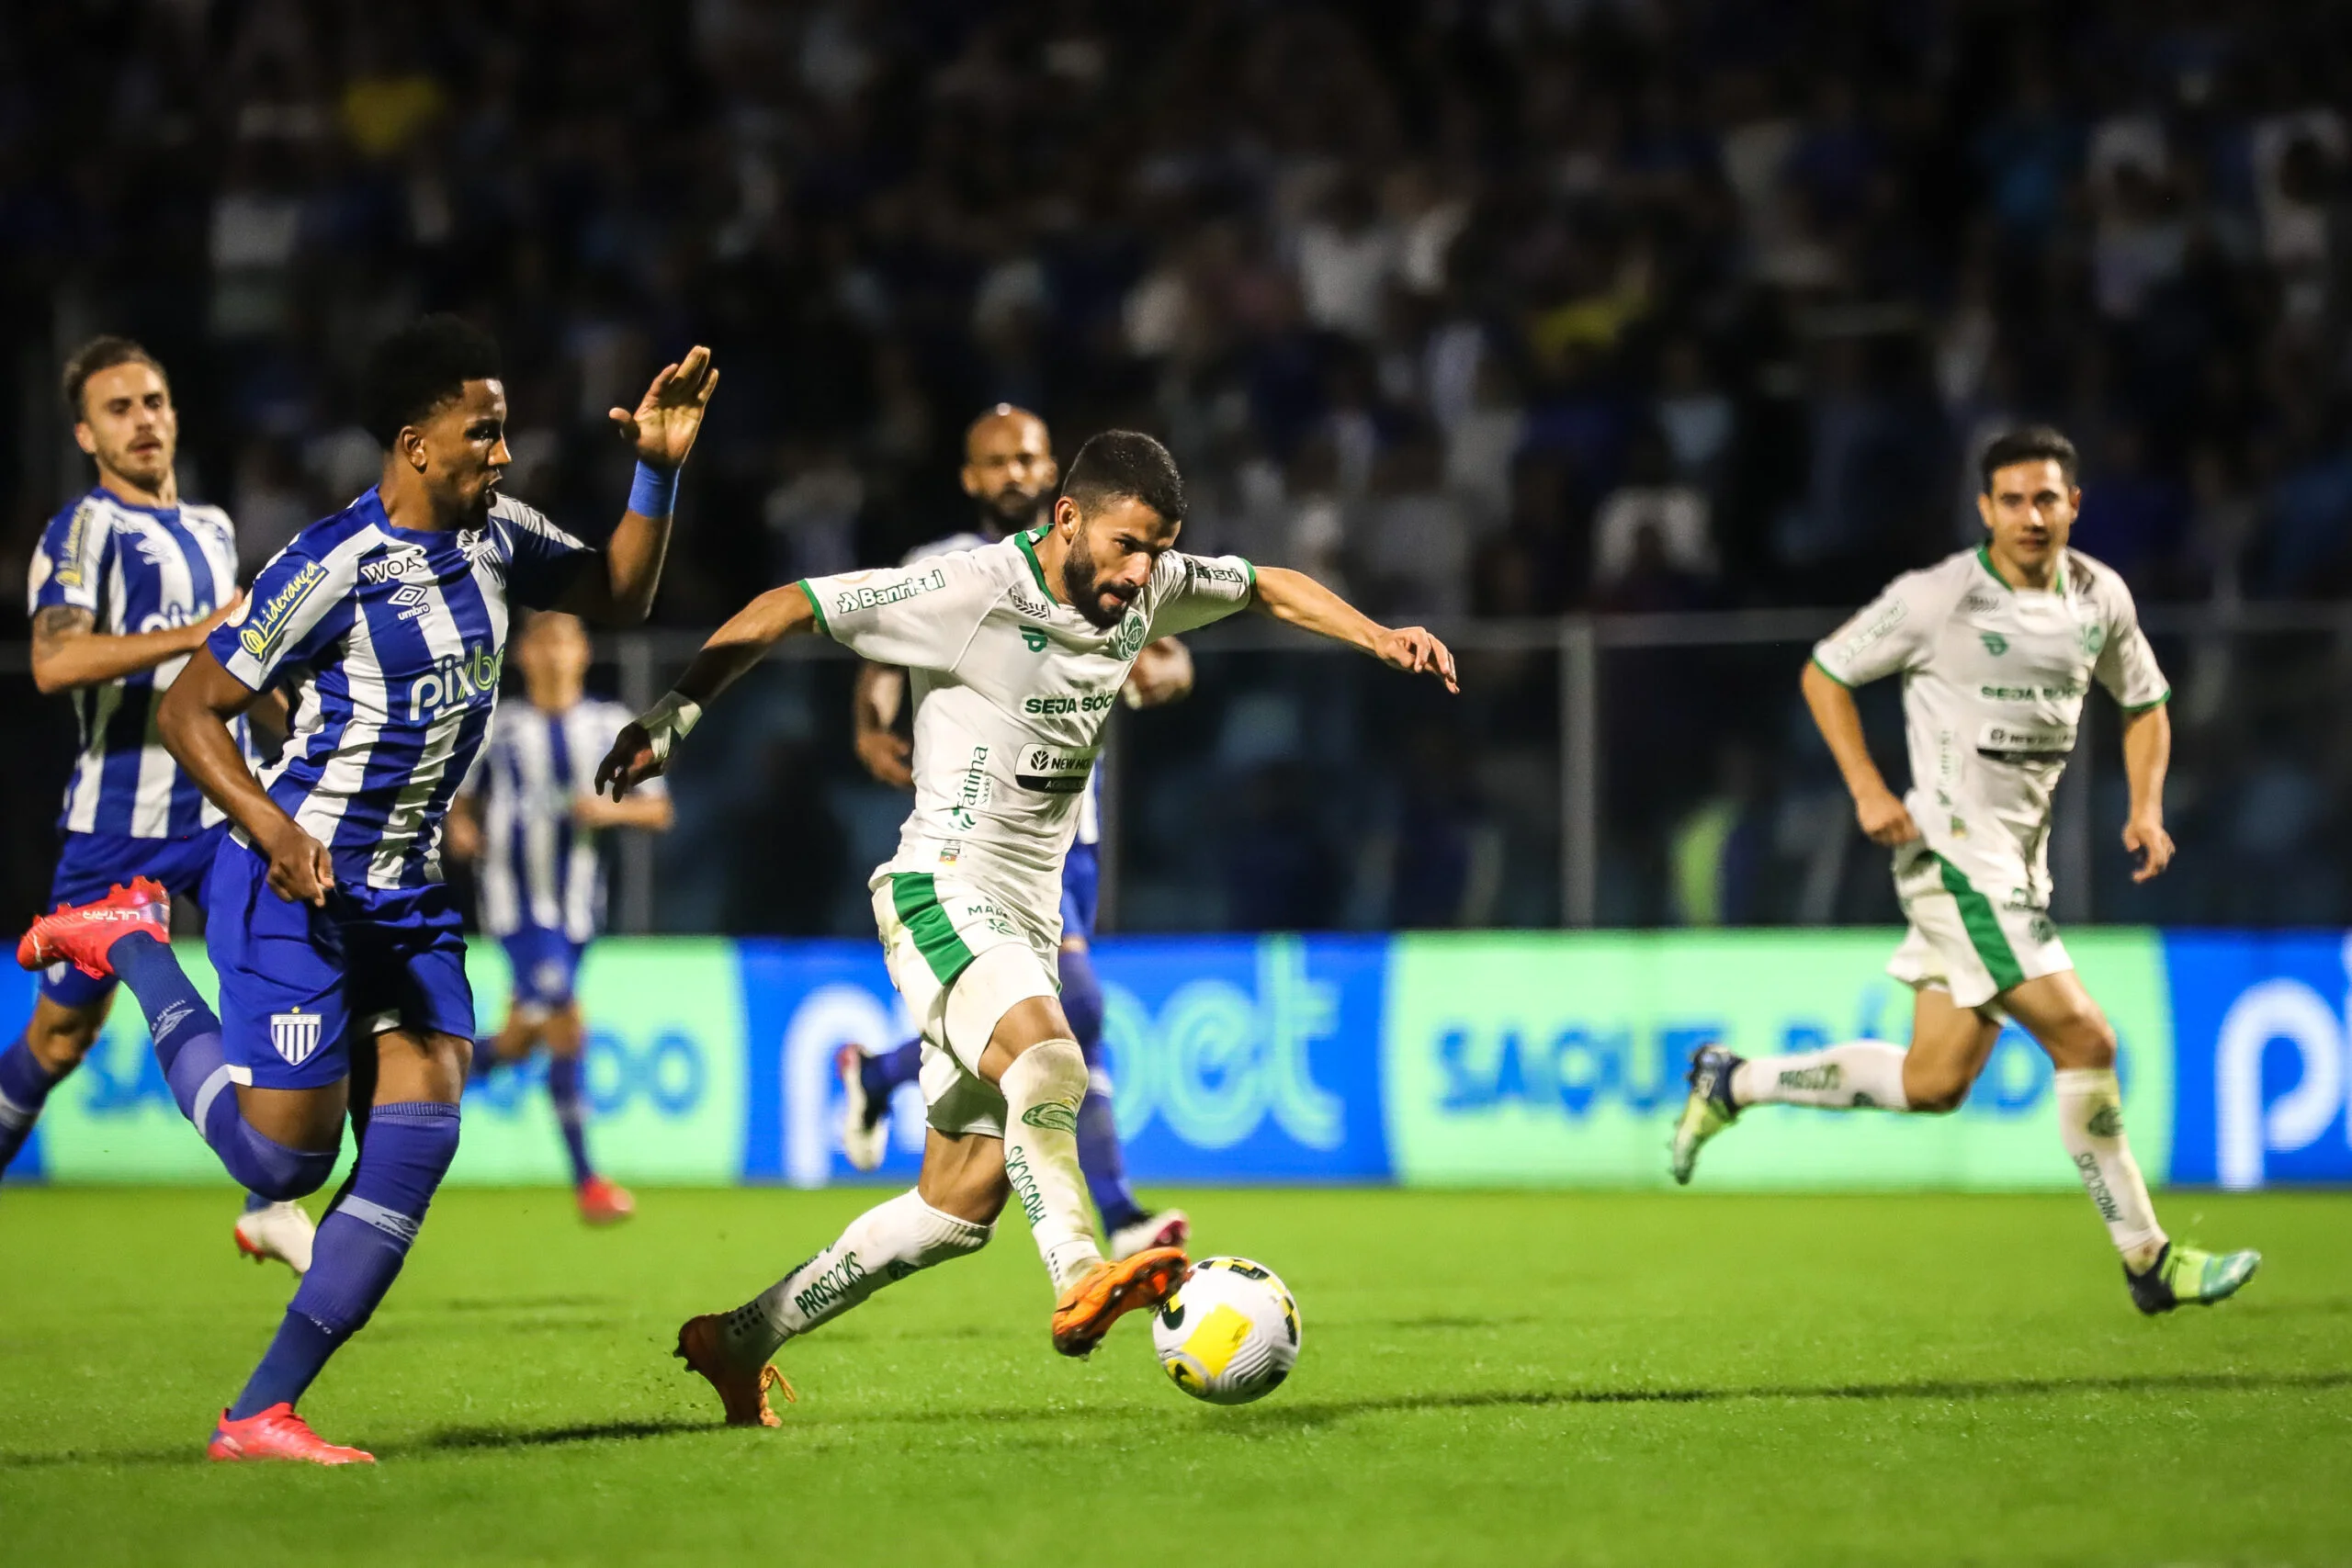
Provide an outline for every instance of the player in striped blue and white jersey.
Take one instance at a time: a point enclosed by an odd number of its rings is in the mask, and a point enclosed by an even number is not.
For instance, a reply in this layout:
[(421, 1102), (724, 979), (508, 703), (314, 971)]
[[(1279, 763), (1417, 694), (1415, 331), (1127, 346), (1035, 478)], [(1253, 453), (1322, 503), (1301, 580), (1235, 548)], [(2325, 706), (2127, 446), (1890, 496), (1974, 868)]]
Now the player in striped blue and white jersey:
[(593, 1224), (617, 1222), (634, 1213), (631, 1194), (595, 1171), (586, 1145), (583, 1055), (586, 1032), (574, 985), (584, 950), (604, 925), (605, 897), (603, 834), (616, 827), (667, 831), (673, 815), (666, 787), (614, 803), (591, 788), (594, 765), (634, 714), (620, 705), (584, 694), (592, 648), (578, 617), (546, 610), (529, 614), (509, 645), (524, 681), (525, 701), (503, 704), (449, 817), (450, 853), (477, 863), (480, 926), (505, 947), (512, 977), (508, 1017), (499, 1034), (476, 1041), (474, 1075), (526, 1060), (542, 1043), (548, 1049), (547, 1086), (566, 1145), (581, 1215)]
[[(165, 899), (151, 883), (40, 919), (19, 946), (20, 964), (67, 957), (92, 973), (120, 975), (147, 1013), (159, 1063), (175, 1100), (233, 1176), (272, 1197), (299, 1198), (324, 1184), (349, 1115), (358, 1147), (353, 1172), (319, 1226), (312, 1263), (260, 1366), (213, 1431), (211, 1457), (350, 1463), (370, 1456), (324, 1442), (295, 1413), (293, 1404), (389, 1291), (455, 1153), (474, 1024), (458, 909), (440, 874), (444, 818), (492, 719), (512, 605), (564, 608), (612, 625), (643, 619), (668, 546), (674, 484), (718, 378), (703, 348), (660, 372), (637, 408), (610, 414), (639, 463), (628, 510), (599, 548), (498, 491), (507, 463), (504, 390), (495, 342), (455, 317), (432, 317), (395, 333), (370, 356), (363, 423), (386, 449), (379, 485), (300, 535), (258, 574), (249, 598), (190, 660), (158, 713), (164, 743), (232, 821), (207, 889), (209, 951), (220, 977), (220, 1014), (205, 1006), (162, 942)], [(230, 728), (267, 690), (288, 694), (290, 736), (282, 755), (255, 778)]]
[[(62, 843), (51, 891), (53, 904), (82, 903), (143, 874), (178, 894), (200, 897), (224, 820), (156, 739), (153, 715), (164, 692), (237, 597), (234, 527), (221, 509), (181, 502), (175, 474), (177, 418), (163, 367), (135, 341), (105, 335), (80, 348), (65, 365), (62, 391), (78, 446), (93, 458), (98, 482), (48, 523), (28, 573), (35, 681), (43, 692), (66, 694), (75, 709), (80, 742), (58, 822)], [(116, 985), (59, 963), (44, 972), (27, 1029), (0, 1054), (0, 1170), (19, 1154), (50, 1093), (86, 1055), (108, 1016)], [(280, 1258), (299, 1272), (308, 1266), (312, 1224), (300, 1207), (254, 1198), (236, 1224), (236, 1241), (250, 1256)]]

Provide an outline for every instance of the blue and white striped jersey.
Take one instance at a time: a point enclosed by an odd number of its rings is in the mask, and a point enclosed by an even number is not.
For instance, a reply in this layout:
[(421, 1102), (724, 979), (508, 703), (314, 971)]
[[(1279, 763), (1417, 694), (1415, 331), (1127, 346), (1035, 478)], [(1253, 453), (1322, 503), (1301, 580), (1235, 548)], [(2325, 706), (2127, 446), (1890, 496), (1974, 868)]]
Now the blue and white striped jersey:
[[(979, 548), (998, 541), (984, 534), (967, 530), (921, 545), (908, 552), (901, 564), (908, 565), (937, 556)], [(1090, 773), (1079, 815), (1074, 842), (1083, 845), (1097, 845), (1100, 840), (1100, 793), (1102, 770), (1097, 769)]]
[[(142, 507), (97, 487), (51, 520), (34, 554), (28, 574), (28, 614), (63, 605), (91, 613), (95, 632), (119, 637), (189, 625), (204, 618), (234, 593), (236, 557), (233, 528), (228, 513), (210, 506)], [(166, 752), (155, 731), (155, 708), (186, 661), (182, 655), (150, 670), (72, 692), (81, 746), (65, 794), (59, 826), (62, 830), (158, 839), (182, 837), (223, 818)]]
[[(558, 931), (576, 943), (592, 940), (603, 924), (605, 891), (598, 833), (574, 824), (574, 801), (591, 792), (595, 768), (634, 714), (618, 704), (588, 697), (557, 713), (522, 700), (501, 705), (464, 792), (481, 801), (483, 840), (480, 874), (481, 925), (501, 939), (526, 928)], [(664, 779), (647, 780), (635, 793), (659, 795), (667, 791)]]
[(490, 724), (506, 642), (510, 604), (550, 607), (594, 551), (529, 506), (502, 496), (483, 527), (423, 532), (393, 526), (373, 488), (342, 512), (309, 526), (259, 572), (244, 607), (210, 636), (209, 647), (230, 674), (256, 691), (281, 685), (288, 694), (290, 738), (278, 761), (260, 775), (273, 799), (332, 852), (339, 881), (378, 888), (413, 887), (441, 881), (441, 837), (448, 803), (467, 773)]

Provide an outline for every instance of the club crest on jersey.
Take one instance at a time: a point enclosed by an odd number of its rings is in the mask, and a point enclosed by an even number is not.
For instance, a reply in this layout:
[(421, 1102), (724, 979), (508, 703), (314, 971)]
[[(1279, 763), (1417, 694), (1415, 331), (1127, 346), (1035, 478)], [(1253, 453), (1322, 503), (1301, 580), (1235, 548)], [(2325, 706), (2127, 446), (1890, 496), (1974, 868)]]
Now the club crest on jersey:
[(1108, 649), (1112, 657), (1122, 660), (1132, 659), (1147, 641), (1148, 621), (1140, 609), (1130, 609), (1112, 637)]
[(315, 560), (309, 560), (255, 611), (248, 601), (248, 623), (239, 634), (239, 644), (247, 654), (256, 659), (265, 657), (285, 629), (296, 609), (329, 576), (324, 566)]
[(417, 677), (410, 685), (408, 695), (413, 718), (425, 720), (444, 709), (486, 703), (493, 699), (503, 661), (503, 649), (494, 650), (486, 644), (475, 644), (458, 654), (442, 655), (430, 672)]
[(297, 1011), (273, 1014), (269, 1020), (273, 1048), (291, 1066), (299, 1066), (315, 1053), (321, 1043), (322, 1021), (321, 1014)]
[(2081, 644), (2086, 656), (2095, 659), (2102, 652), (2106, 641), (2107, 632), (2103, 625), (2092, 622), (2082, 628)]

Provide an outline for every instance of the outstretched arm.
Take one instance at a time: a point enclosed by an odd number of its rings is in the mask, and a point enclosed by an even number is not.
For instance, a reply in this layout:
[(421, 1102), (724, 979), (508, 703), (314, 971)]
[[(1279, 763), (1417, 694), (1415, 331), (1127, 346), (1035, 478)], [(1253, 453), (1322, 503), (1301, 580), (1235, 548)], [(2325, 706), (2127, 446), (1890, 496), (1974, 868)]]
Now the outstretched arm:
[(1414, 673), (1428, 672), (1442, 680), (1451, 693), (1460, 691), (1453, 656), (1438, 638), (1422, 627), (1386, 628), (1311, 578), (1294, 570), (1272, 567), (1257, 569), (1252, 608), (1313, 633), (1361, 649), (1392, 667)]
[(230, 727), (260, 695), (228, 672), (208, 647), (199, 649), (168, 691), (157, 712), (157, 727), (166, 750), (204, 792), (269, 859), (268, 885), (281, 898), (321, 905), (334, 882), (328, 849), (310, 835), (268, 795), (250, 769)]
[(1891, 847), (1922, 837), (1900, 798), (1892, 792), (1870, 754), (1858, 709), (1850, 691), (1813, 662), (1805, 664), (1801, 687), (1815, 721), (1833, 756), (1854, 800), (1859, 826), (1872, 841)]
[(143, 671), (199, 649), (209, 633), (232, 613), (244, 595), (241, 592), (204, 619), (186, 626), (116, 636), (96, 632), (94, 613), (70, 604), (52, 604), (39, 610), (32, 621), (31, 665), (35, 684), (43, 694), (53, 694)]
[(692, 729), (705, 706), (763, 659), (776, 641), (816, 630), (819, 625), (811, 599), (797, 581), (763, 592), (713, 633), (673, 688), (642, 716), (624, 727), (596, 773), (594, 789), (619, 802), (636, 784), (662, 773), (675, 743)]
[(2164, 873), (2174, 852), (2174, 843), (2164, 825), (2163, 790), (2169, 761), (2171, 737), (2167, 705), (2160, 702), (2136, 712), (2126, 712), (2123, 722), (2122, 746), (2130, 794), (2129, 816), (2121, 838), (2126, 849), (2141, 858), (2133, 873), (2134, 883), (2144, 883)]
[(564, 596), (560, 607), (598, 624), (626, 626), (642, 623), (650, 613), (670, 538), (677, 475), (696, 440), (706, 409), (720, 378), (707, 348), (697, 345), (681, 362), (666, 367), (655, 377), (634, 412), (617, 407), (607, 412), (616, 432), (634, 446), (639, 467), (628, 508), (599, 557), (600, 570), (587, 570)]

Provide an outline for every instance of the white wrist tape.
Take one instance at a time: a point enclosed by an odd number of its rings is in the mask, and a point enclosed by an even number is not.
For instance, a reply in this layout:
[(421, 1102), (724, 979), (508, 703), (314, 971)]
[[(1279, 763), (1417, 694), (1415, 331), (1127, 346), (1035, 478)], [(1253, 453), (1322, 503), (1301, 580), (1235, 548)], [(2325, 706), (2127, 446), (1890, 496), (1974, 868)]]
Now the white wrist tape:
[(666, 765), (676, 742), (691, 732), (702, 715), (701, 705), (673, 689), (665, 694), (638, 720), (649, 735), (656, 761)]

